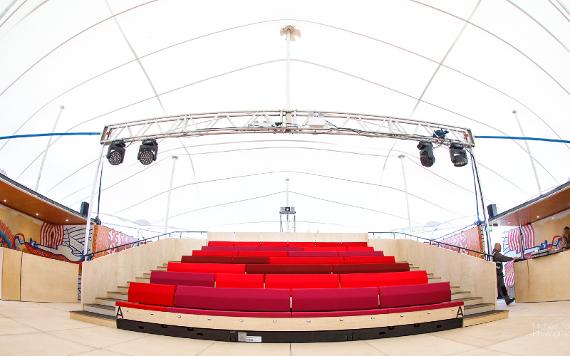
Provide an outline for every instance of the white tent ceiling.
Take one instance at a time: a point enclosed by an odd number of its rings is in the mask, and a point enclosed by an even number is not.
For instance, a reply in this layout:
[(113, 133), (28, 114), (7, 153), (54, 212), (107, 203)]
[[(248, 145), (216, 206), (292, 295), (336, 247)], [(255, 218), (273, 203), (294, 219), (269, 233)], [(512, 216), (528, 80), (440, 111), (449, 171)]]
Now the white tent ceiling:
[[(444, 123), (471, 128), (475, 135), (522, 136), (570, 139), (570, 5), (566, 0), (531, 1), (492, 0), (352, 1), (284, 1), (222, 1), (194, 2), (179, 0), (132, 1), (120, 0), (0, 0), (0, 136), (57, 132), (100, 132), (105, 124), (173, 114), (235, 110), (277, 110), (285, 108), (285, 42), (278, 32), (284, 25), (295, 25), (303, 35), (291, 45), (291, 104), (294, 109), (368, 113)], [(172, 229), (239, 230), (278, 230), (278, 208), (285, 203), (285, 178), (290, 178), (290, 201), (297, 209), (297, 231), (355, 231), (396, 230), (408, 227), (402, 168), (397, 156), (402, 154), (410, 201), (411, 219), (416, 231), (427, 224), (443, 230), (469, 225), (477, 220), (471, 167), (453, 168), (446, 148), (435, 149), (436, 164), (427, 170), (420, 165), (415, 142), (332, 136), (236, 135), (159, 141), (158, 161), (145, 167), (136, 160), (137, 145), (129, 146), (124, 164), (104, 167), (100, 212), (104, 223), (134, 226), (131, 221), (146, 220), (162, 232), (173, 156), (177, 155), (169, 222)], [(50, 146), (37, 191), (74, 208), (88, 199), (100, 148), (97, 136), (64, 136), (0, 140), (0, 168), (11, 177), (34, 189), (48, 141)], [(503, 210), (540, 193), (524, 141), (478, 139), (475, 146), (486, 203), (495, 203)], [(569, 144), (527, 141), (534, 160), (541, 192), (569, 179)]]

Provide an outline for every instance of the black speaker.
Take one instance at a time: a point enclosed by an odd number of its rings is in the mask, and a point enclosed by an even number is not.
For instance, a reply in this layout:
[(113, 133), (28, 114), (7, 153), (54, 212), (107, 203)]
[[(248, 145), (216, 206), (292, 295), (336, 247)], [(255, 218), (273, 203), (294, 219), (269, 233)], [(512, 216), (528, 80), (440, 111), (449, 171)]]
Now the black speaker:
[(81, 216), (86, 217), (88, 213), (89, 209), (89, 203), (85, 202), (83, 202), (81, 203), (80, 212)]
[(487, 207), (488, 214), (489, 218), (490, 219), (497, 215), (497, 209), (496, 204), (489, 204)]

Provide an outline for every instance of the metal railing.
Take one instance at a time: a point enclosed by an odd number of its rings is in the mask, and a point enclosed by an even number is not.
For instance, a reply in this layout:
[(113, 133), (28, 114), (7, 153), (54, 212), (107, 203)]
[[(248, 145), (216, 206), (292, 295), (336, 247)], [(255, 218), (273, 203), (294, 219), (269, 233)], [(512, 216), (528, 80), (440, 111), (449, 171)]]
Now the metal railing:
[(114, 253), (130, 248), (135, 247), (149, 243), (170, 238), (187, 239), (207, 239), (207, 231), (174, 231), (170, 232), (157, 235), (147, 238), (127, 243), (120, 245), (114, 246), (101, 250), (92, 252), (83, 256), (82, 261), (88, 261), (94, 258), (96, 255)]
[(431, 239), (419, 236), (401, 232), (368, 232), (369, 240), (378, 239), (403, 239), (414, 240), (420, 242), (420, 240), (427, 244), (443, 248), (460, 253), (467, 254), (475, 254), (476, 256), (480, 256), (484, 259), (489, 261), (492, 260), (492, 255), (479, 251), (473, 250), (463, 247), (442, 242), (435, 239)]

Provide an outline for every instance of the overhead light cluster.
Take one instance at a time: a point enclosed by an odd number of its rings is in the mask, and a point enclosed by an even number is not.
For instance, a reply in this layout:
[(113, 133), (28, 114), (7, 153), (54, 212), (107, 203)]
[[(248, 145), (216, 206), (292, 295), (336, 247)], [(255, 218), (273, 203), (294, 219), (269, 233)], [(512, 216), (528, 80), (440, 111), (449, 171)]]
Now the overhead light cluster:
[[(137, 155), (137, 159), (144, 165), (148, 165), (157, 160), (158, 144), (155, 139), (147, 139), (142, 142), (139, 148), (139, 151)], [(126, 145), (124, 141), (114, 141), (109, 145), (108, 150), (106, 157), (111, 165), (118, 165), (122, 163), (124, 159), (126, 151)]]
[[(451, 143), (449, 149), (450, 157), (451, 161), (455, 167), (462, 167), (468, 164), (468, 160), (467, 153), (463, 144), (457, 143)], [(433, 143), (429, 141), (420, 141), (417, 146), (420, 152), (420, 161), (423, 167), (431, 167), (435, 162), (435, 157), (433, 153)], [(434, 131), (433, 137), (440, 139), (445, 139), (445, 137), (448, 132), (449, 131), (441, 129)]]

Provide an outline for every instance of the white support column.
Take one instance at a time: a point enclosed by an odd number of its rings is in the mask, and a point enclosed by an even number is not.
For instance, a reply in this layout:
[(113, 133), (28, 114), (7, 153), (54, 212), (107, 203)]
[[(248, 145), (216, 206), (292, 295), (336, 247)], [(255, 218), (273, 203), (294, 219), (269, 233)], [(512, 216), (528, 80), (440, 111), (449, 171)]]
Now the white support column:
[[(41, 178), (44, 166), (48, 153), (48, 151), (51, 145), (53, 136), (49, 136), (47, 144), (45, 149), (43, 155), (38, 174), (36, 182), (35, 189), (36, 193), (38, 191)], [(52, 135), (55, 132), (58, 122), (61, 116), (64, 109), (64, 105), (60, 106), (59, 111), (51, 131)]]
[[(542, 192), (541, 186), (540, 184), (538, 175), (533, 157), (527, 140), (523, 140), (527, 152), (529, 156), (529, 158), (536, 182), (539, 196)], [(523, 128), (518, 117), (516, 109), (512, 111), (520, 130), (522, 136), (524, 137), (525, 135)]]
[(405, 191), (406, 205), (407, 212), (408, 226), (408, 232), (411, 236), (412, 232), (411, 216), (410, 212), (409, 197), (407, 183), (405, 171), (404, 162), (405, 155), (401, 154), (397, 156), (400, 159), (402, 172), (404, 187)]
[(289, 25), (282, 28), (280, 32), (281, 35), (285, 35), (286, 43), (286, 101), (286, 105), (285, 107), (286, 111), (291, 111), (290, 98), (290, 42), (295, 41), (296, 37), (300, 37), (300, 31), (293, 26)]
[(86, 219), (85, 230), (84, 249), (84, 253), (83, 251), (84, 256), (88, 254), (89, 250), (89, 235), (91, 224), (91, 215), (93, 210), (94, 198), (96, 194), (97, 188), (97, 183), (99, 176), (100, 171), (102, 164), (102, 160), (104, 153), (104, 151), (107, 146), (106, 145), (102, 145), (97, 163), (92, 186), (91, 195), (89, 201), (89, 205), (87, 214)]
[(172, 158), (172, 167), (170, 179), (169, 188), (167, 198), (166, 212), (164, 229), (164, 233), (167, 233), (168, 228), (169, 216), (171, 197), (174, 176), (176, 163), (178, 156), (173, 155), (171, 158)]

